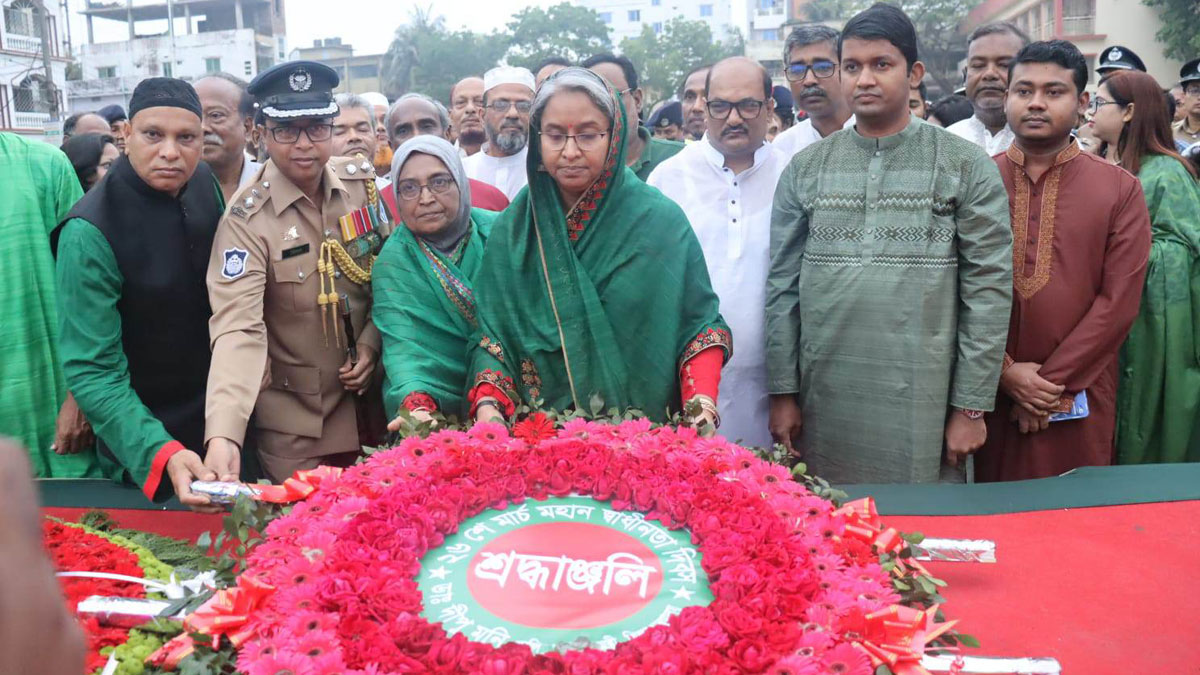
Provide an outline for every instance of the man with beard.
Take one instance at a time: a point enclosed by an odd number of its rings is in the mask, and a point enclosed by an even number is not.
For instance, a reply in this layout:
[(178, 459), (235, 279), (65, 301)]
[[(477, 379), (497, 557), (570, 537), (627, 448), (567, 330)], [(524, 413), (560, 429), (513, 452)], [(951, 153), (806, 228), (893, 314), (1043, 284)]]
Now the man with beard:
[[(410, 138), (426, 134), (447, 138), (450, 121), (449, 113), (441, 103), (426, 95), (417, 93), (410, 93), (402, 96), (392, 105), (387, 114), (388, 143), (393, 151)], [(508, 198), (496, 188), (480, 181), (468, 179), (472, 207), (501, 212), (509, 203)], [(398, 213), (394, 191), (389, 180), (379, 191), (393, 213)]]
[(767, 377), (764, 348), (764, 296), (769, 257), (770, 214), (773, 195), (787, 161), (764, 140), (775, 103), (769, 74), (760, 64), (743, 56), (724, 59), (711, 68), (705, 93), (708, 110), (707, 136), (661, 164), (646, 181), (682, 207), (701, 245), (713, 288), (719, 298), (723, 314), (739, 344), (722, 370), (718, 412), (724, 423), (720, 432), (732, 440), (759, 447), (769, 447)]
[[(1014, 242), (1013, 305), (996, 413), (987, 416), (988, 438), (976, 461), (980, 481), (1018, 480), (1054, 476), (1080, 466), (1112, 464), (1118, 375), (1118, 352), (1138, 314), (1151, 242), (1151, 224), (1142, 187), (1137, 177), (1097, 156), (1082, 152), (1070, 135), (1079, 115), (1089, 105), (1087, 61), (1070, 42), (1057, 40), (1031, 43), (1016, 54), (1010, 67), (1007, 116), (1016, 140), (1006, 153), (995, 157), (1012, 206), (1011, 228)], [(1075, 418), (1052, 422), (1055, 412), (1070, 412)], [(1086, 414), (1077, 404), (1086, 401)]]
[(203, 158), (219, 181), (223, 198), (227, 202), (238, 189), (252, 182), (260, 166), (246, 154), (246, 148), (253, 122), (253, 100), (246, 91), (246, 82), (226, 73), (215, 73), (197, 80), (194, 84), (203, 109)]
[(1013, 132), (1007, 125), (1004, 106), (1008, 82), (1009, 65), (1017, 52), (1029, 42), (1028, 37), (1015, 25), (1005, 22), (997, 22), (983, 25), (975, 29), (968, 38), (967, 65), (965, 69), (966, 96), (972, 102), (974, 113), (972, 117), (947, 127), (948, 131), (983, 148), (989, 156), (1005, 151), (1013, 141)]
[(206, 497), (189, 491), (193, 479), (216, 480), (217, 474), (202, 465), (205, 395), (210, 355), (206, 333), (211, 310), (203, 281), (221, 208), (219, 187), (210, 169), (200, 161), (203, 143), (201, 103), (192, 85), (173, 78), (149, 78), (138, 84), (131, 97), (127, 153), (116, 161), (105, 178), (78, 202), (51, 238), (56, 249), (61, 353), (67, 385), (100, 442), (98, 452), (126, 478), (140, 485), (147, 498), (160, 502), (173, 490), (183, 503), (200, 510), (215, 510)]
[(699, 140), (706, 131), (706, 121), (704, 91), (706, 79), (711, 66), (706, 64), (691, 71), (686, 75), (679, 93), (681, 101), (684, 126), (684, 131), (688, 140)]
[(449, 111), (451, 132), (455, 137), (454, 144), (464, 158), (478, 153), (482, 145), (487, 139), (482, 120), (483, 111), (484, 81), (478, 77), (467, 77), (455, 84), (451, 91), (451, 106)]
[(248, 87), (260, 106), (261, 126), (270, 157), (254, 183), (238, 191), (221, 221), (209, 257), (207, 279), (213, 312), (209, 327), (212, 348), (204, 436), (207, 448), (206, 465), (225, 481), (237, 476), (251, 411), (258, 431), (258, 456), (268, 476), (280, 483), (297, 471), (322, 464), (349, 465), (359, 456), (363, 443), (376, 443), (384, 422), (375, 376), (381, 336), (371, 322), (370, 263), (391, 228), (379, 220), (372, 198), (374, 172), (368, 158), (331, 158), (333, 122), (339, 110), (331, 91), (338, 84), (338, 73), (321, 63), (293, 60), (260, 73)]
[(638, 75), (632, 62), (627, 58), (606, 53), (589, 57), (582, 65), (605, 78), (618, 93), (625, 108), (629, 123), (636, 133), (628, 133), (626, 147), (626, 165), (643, 181), (647, 179), (652, 171), (666, 159), (675, 155), (684, 147), (682, 143), (653, 138), (650, 133), (640, 122), (641, 117), (643, 93), (638, 84)]
[(530, 111), (535, 87), (534, 77), (527, 68), (501, 66), (489, 70), (484, 77), (484, 124), (487, 140), (481, 151), (466, 158), (463, 163), (468, 177), (497, 187), (511, 201), (527, 183), (525, 161), (528, 149)]
[(775, 440), (802, 455), (816, 473), (835, 483), (966, 481), (964, 458), (983, 444), (986, 432), (982, 416), (994, 406), (1012, 294), (1012, 252), (1007, 195), (994, 162), (975, 145), (912, 117), (907, 94), (923, 77), (915, 30), (908, 16), (895, 6), (878, 3), (846, 22), (839, 45), (840, 81), (857, 119), (854, 127), (837, 131), (793, 157), (779, 180), (771, 220), (771, 262), (766, 291), (766, 347), (771, 430)]
[(797, 105), (808, 114), (807, 118), (782, 133), (772, 141), (772, 146), (787, 160), (806, 147), (847, 126), (853, 126), (853, 116), (842, 92), (837, 73), (838, 68), (837, 47), (839, 36), (837, 31), (822, 24), (804, 24), (793, 29), (785, 44), (784, 60), (786, 64), (785, 73)]

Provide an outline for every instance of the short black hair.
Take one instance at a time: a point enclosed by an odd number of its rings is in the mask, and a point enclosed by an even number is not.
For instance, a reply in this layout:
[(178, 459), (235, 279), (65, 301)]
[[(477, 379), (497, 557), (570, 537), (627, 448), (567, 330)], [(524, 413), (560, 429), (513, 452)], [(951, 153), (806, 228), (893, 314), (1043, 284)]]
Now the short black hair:
[[(766, 68), (760, 63), (755, 62), (762, 71), (762, 80), (764, 91), (764, 99), (769, 99), (773, 98), (773, 83), (770, 75)], [(729, 60), (747, 58), (749, 57), (733, 56), (722, 60), (710, 67), (705, 79), (705, 97), (708, 97), (713, 70), (722, 63)]]
[(680, 82), (679, 91), (680, 97), (682, 95), (688, 79), (695, 73), (705, 70), (711, 70), (713, 64), (709, 63), (698, 66), (687, 71)]
[(631, 89), (638, 89), (638, 76), (634, 64), (627, 58), (623, 56), (617, 56), (610, 53), (602, 53), (591, 56), (581, 64), (583, 68), (590, 69), (597, 64), (608, 63), (620, 67), (626, 80), (627, 86)]
[(70, 137), (62, 144), (61, 149), (71, 162), (81, 187), (85, 192), (89, 189), (96, 173), (105, 146), (116, 142), (111, 134), (88, 133)]
[(911, 20), (905, 12), (896, 6), (881, 3), (877, 3), (853, 17), (845, 24), (838, 41), (838, 56), (840, 61), (844, 41), (849, 38), (864, 40), (886, 40), (895, 46), (905, 58), (907, 63), (907, 71), (911, 71), (914, 64), (919, 60), (918, 53), (916, 32)]
[(1087, 60), (1076, 46), (1066, 40), (1055, 40), (1032, 42), (1021, 49), (1010, 63), (1008, 74), (1011, 83), (1015, 67), (1024, 63), (1053, 63), (1069, 70), (1073, 71), (1073, 81), (1076, 87), (1076, 95), (1082, 94), (1087, 86), (1088, 78), (1088, 67)]
[(968, 36), (967, 41), (968, 46), (976, 40), (989, 35), (1008, 33), (1018, 38), (1021, 42), (1022, 48), (1030, 43), (1030, 39), (1027, 34), (1014, 24), (1006, 21), (1000, 21), (998, 22), (986, 23), (974, 29)]
[(62, 132), (64, 136), (69, 136), (73, 133), (78, 121), (85, 115), (90, 113), (86, 112), (82, 112), (80, 113), (76, 113), (69, 116), (64, 120), (63, 125)]
[(566, 58), (559, 56), (551, 56), (544, 59), (533, 68), (532, 73), (535, 75), (544, 68), (551, 65), (556, 65), (564, 67), (571, 67), (572, 63)]
[(248, 93), (248, 83), (242, 79), (226, 72), (213, 72), (206, 74), (198, 79), (214, 78), (226, 81), (236, 86), (241, 92), (238, 104), (238, 114), (243, 117), (252, 117), (255, 113), (255, 100), (253, 96)]
[(928, 92), (926, 83), (922, 80), (918, 86), (919, 95), (922, 101), (927, 101), (928, 97)]
[(960, 94), (950, 94), (933, 103), (928, 110), (928, 117), (936, 117), (944, 127), (948, 127), (958, 122), (972, 117), (974, 113), (973, 106), (969, 99)]

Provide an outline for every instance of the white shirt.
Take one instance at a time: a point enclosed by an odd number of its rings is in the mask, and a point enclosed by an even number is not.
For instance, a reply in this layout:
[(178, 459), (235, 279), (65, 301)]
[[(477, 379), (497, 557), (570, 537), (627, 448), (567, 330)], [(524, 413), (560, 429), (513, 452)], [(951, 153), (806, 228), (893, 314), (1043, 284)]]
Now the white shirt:
[[(770, 145), (785, 158), (785, 163), (791, 159), (795, 154), (823, 138), (813, 124), (811, 117), (796, 124), (776, 136)], [(850, 128), (854, 126), (856, 119), (852, 114), (842, 128)]]
[(525, 164), (528, 150), (527, 146), (516, 154), (503, 157), (492, 157), (483, 150), (463, 159), (463, 163), (468, 177), (494, 186), (506, 195), (510, 201), (514, 199), (519, 191), (528, 183)]
[(948, 131), (975, 144), (984, 149), (990, 157), (1006, 151), (1014, 141), (1014, 135), (1007, 123), (997, 134), (993, 135), (977, 117), (973, 116), (946, 127)]
[(769, 403), (766, 383), (765, 328), (765, 295), (769, 261), (770, 220), (775, 188), (788, 160), (767, 143), (755, 153), (753, 166), (737, 175), (724, 166), (724, 157), (705, 139), (689, 145), (657, 167), (646, 182), (662, 191), (685, 211), (702, 247), (713, 288), (719, 297), (721, 312), (732, 331), (734, 344), (733, 357), (723, 368), (717, 407), (723, 421), (719, 433), (729, 439), (760, 447), (770, 447), (772, 441), (768, 428)]
[(243, 153), (244, 160), (241, 173), (239, 178), (238, 189), (242, 188), (252, 182), (259, 169), (261, 164), (251, 159), (249, 155)]

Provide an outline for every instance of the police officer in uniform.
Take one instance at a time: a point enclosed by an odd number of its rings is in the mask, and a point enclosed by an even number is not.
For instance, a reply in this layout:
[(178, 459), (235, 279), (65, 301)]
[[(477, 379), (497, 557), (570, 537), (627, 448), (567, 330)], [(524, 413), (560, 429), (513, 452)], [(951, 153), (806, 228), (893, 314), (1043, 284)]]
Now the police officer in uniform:
[(1146, 67), (1138, 55), (1128, 48), (1118, 45), (1105, 48), (1101, 53), (1097, 61), (1096, 72), (1102, 78), (1107, 74), (1116, 70), (1138, 70), (1146, 73)]
[(257, 128), (271, 156), (251, 182), (234, 194), (218, 227), (206, 280), (213, 312), (210, 326), (212, 362), (207, 385), (205, 464), (224, 480), (236, 480), (244, 434), (252, 411), (259, 434), (258, 453), (267, 476), (280, 483), (296, 471), (324, 464), (349, 465), (361, 451), (359, 418), (383, 419), (382, 413), (363, 415), (369, 391), (376, 384), (380, 337), (371, 320), (370, 270), (390, 226), (374, 189), (374, 169), (365, 158), (331, 158), (332, 123), (339, 110), (331, 94), (339, 79), (331, 68), (315, 62), (295, 61), (275, 66), (256, 77), (247, 89), (257, 100), (261, 125)]

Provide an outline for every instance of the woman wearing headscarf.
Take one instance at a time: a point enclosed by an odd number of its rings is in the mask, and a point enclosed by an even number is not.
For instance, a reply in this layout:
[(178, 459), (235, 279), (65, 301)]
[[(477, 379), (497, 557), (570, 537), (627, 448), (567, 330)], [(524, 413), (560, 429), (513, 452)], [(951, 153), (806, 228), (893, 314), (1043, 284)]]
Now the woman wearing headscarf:
[(464, 415), (464, 386), (467, 376), (467, 344), (476, 327), (476, 308), (471, 282), (479, 269), (485, 243), (496, 213), (470, 208), (469, 184), (457, 150), (443, 138), (422, 134), (400, 145), (393, 158), (391, 179), (402, 224), (386, 242), (375, 265), (372, 280), (374, 320), (382, 336), (382, 358), (385, 371), (384, 400), (394, 430), (399, 428), (398, 412), (404, 407), (420, 418), (435, 410), (454, 417)]
[(62, 144), (61, 149), (71, 162), (83, 191), (87, 192), (105, 176), (112, 165), (120, 155), (113, 136), (107, 134), (89, 133), (73, 136)]
[(1096, 137), (1108, 146), (1107, 158), (1136, 175), (1141, 182), (1152, 225), (1152, 240), (1139, 313), (1121, 350), (1117, 405), (1117, 462), (1123, 464), (1200, 461), (1200, 245), (1200, 189), (1193, 168), (1175, 151), (1166, 100), (1153, 77), (1138, 71), (1118, 70), (1101, 81), (1091, 105), (1090, 125)]
[(720, 368), (733, 349), (730, 333), (721, 317), (698, 241), (681, 209), (656, 189), (643, 184), (625, 165), (626, 111), (602, 78), (583, 68), (567, 68), (550, 77), (538, 90), (531, 111), (531, 135), (527, 162), (528, 186), (497, 219), (475, 283), (479, 328), (472, 347), (468, 403), (477, 420), (512, 415), (518, 402), (553, 409), (589, 409), (595, 395), (608, 407), (641, 409), (650, 419), (661, 421), (690, 402), (698, 403), (707, 421), (715, 422)]

